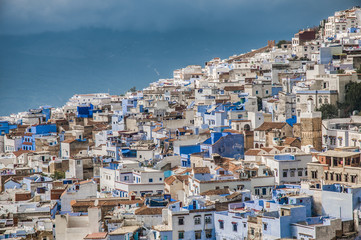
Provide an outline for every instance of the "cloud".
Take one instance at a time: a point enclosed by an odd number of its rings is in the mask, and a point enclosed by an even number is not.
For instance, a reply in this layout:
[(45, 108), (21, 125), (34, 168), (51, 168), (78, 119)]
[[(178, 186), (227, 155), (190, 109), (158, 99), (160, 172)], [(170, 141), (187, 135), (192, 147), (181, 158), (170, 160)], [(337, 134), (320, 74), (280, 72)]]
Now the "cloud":
[(299, 17), (304, 16), (303, 21), (315, 15), (329, 13), (339, 8), (343, 9), (356, 4), (357, 0), (305, 0), (301, 1), (293, 0), (176, 0), (0, 0), (0, 33), (4, 34), (35, 33), (46, 31), (62, 31), (71, 30), (83, 27), (103, 27), (126, 31), (166, 31), (187, 28), (203, 29), (217, 31), (239, 31), (241, 27), (249, 25), (266, 28), (271, 24), (269, 20), (285, 21), (286, 26), (288, 21), (293, 21), (294, 16)]

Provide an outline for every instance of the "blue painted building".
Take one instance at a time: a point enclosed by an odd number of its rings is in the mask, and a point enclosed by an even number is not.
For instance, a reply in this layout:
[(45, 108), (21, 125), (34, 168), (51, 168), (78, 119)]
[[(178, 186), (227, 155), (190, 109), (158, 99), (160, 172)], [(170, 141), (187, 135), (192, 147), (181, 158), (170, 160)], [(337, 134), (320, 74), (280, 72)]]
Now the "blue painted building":
[(30, 133), (38, 135), (53, 133), (56, 133), (57, 131), (56, 124), (38, 124), (40, 125), (35, 125), (30, 127), (29, 132)]
[(280, 91), (281, 93), (282, 89), (283, 91), (282, 86), (272, 86), (272, 96), (278, 95)]
[(42, 106), (40, 107), (42, 115), (43, 114), (44, 114), (45, 120), (46, 123), (51, 117), (51, 106), (47, 106), (49, 105), (45, 106)]
[(238, 159), (244, 159), (244, 134), (238, 134), (230, 133), (212, 132), (210, 138), (205, 141), (201, 144), (201, 151), (205, 153), (205, 157), (209, 157), (213, 154), (216, 153), (224, 157), (228, 157)]
[(190, 155), (194, 153), (198, 153), (202, 150), (200, 150), (200, 145), (185, 145), (181, 146), (175, 146), (174, 149), (174, 153), (181, 156), (182, 166), (185, 167), (190, 167), (191, 165), (190, 159)]
[(37, 125), (34, 125), (28, 128), (27, 131), (22, 138), (22, 150), (29, 150), (34, 151), (36, 150), (35, 143), (35, 138), (43, 136), (48, 136), (53, 133), (57, 132), (56, 124), (41, 124)]
[(77, 106), (77, 117), (80, 118), (92, 118), (94, 113), (99, 112), (101, 112), (101, 110), (94, 109), (94, 106), (91, 104), (88, 105), (90, 106), (85, 105)]
[(17, 127), (17, 125), (13, 125), (11, 124), (7, 121), (0, 121), (0, 136), (4, 136), (4, 135), (9, 133), (11, 129), (16, 129)]
[(343, 221), (348, 220), (352, 220), (354, 217), (354, 209), (361, 209), (361, 187), (351, 187), (338, 184), (333, 184), (331, 185), (322, 185), (322, 214), (328, 216), (332, 217), (341, 218)]
[(129, 113), (130, 109), (133, 108), (137, 107), (137, 101), (138, 103), (137, 99), (123, 99), (122, 101), (122, 105), (123, 115), (127, 115), (125, 114)]

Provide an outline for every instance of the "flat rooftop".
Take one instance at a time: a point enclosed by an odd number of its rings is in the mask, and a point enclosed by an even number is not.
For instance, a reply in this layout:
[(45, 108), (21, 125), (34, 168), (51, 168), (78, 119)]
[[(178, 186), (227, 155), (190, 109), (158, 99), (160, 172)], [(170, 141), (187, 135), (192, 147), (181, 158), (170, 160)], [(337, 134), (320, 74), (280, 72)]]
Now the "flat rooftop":
[(329, 151), (322, 153), (318, 154), (319, 156), (334, 157), (341, 157), (339, 158), (346, 157), (351, 157), (356, 155), (360, 155), (360, 152), (355, 152), (341, 151), (329, 150)]

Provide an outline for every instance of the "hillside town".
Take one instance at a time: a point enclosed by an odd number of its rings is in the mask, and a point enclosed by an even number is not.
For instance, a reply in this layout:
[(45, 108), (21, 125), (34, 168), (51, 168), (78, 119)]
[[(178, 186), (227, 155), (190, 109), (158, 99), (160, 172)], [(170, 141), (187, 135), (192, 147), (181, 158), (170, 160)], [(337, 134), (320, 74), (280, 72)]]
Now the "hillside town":
[(104, 240), (175, 240), (214, 239), (218, 240), (255, 239), (303, 239), (307, 240), (356, 239), (361, 235), (361, 114), (361, 21), (361, 7), (338, 11), (321, 22), (319, 26), (300, 30), (290, 40), (268, 41), (265, 47), (224, 59), (214, 58), (201, 65), (191, 65), (174, 70), (171, 78), (158, 80), (142, 90), (133, 88), (123, 95), (111, 95), (107, 93), (76, 94), (62, 107), (43, 106), (0, 118), (0, 239), (79, 240), (99, 239)]

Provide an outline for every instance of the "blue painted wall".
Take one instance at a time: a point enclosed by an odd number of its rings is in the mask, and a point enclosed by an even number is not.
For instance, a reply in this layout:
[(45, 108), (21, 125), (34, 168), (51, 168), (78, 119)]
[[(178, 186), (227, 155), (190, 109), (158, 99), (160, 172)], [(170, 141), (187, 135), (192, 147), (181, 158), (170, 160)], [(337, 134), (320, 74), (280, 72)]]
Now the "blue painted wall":
[(16, 129), (17, 127), (17, 125), (12, 125), (8, 123), (10, 122), (6, 121), (0, 121), (0, 136), (4, 136), (4, 135), (9, 133), (11, 129)]

